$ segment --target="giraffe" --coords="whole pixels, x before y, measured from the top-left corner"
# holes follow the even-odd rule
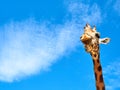
[[[80,39],[84,45],[86,52],[90,53],[91,56],[93,61],[94,69],[94,73],[96,84],[96,90],[105,90],[105,86],[102,72],[102,67],[100,61],[100,55],[99,48],[99,44],[105,44],[109,43],[110,39],[111,38],[106,38],[100,39],[100,34],[101,33],[97,32],[95,25],[92,29],[91,26],[89,24],[86,24],[85,28],[84,26],[84,32],[82,36],[81,35]]]

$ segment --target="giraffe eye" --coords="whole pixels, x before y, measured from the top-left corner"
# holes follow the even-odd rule
[[[95,33],[95,36],[98,38],[100,38],[100,34],[99,33]]]

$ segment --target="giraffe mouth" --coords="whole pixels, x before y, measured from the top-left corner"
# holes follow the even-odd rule
[[[90,43],[91,42],[91,38],[92,38],[89,34],[86,33],[84,34],[80,37],[80,39],[84,44]]]

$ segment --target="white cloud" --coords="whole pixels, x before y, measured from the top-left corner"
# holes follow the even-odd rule
[[[120,74],[120,68],[119,70],[120,65],[120,62],[118,61],[114,61],[116,62],[113,62],[108,65],[103,69],[104,71],[106,84],[106,88],[109,90],[114,90],[118,89],[119,90],[120,88],[120,76],[119,78]]]
[[[70,13],[71,11],[72,14],[72,18],[73,20],[78,22],[79,23],[83,23],[81,22],[85,23],[88,22],[86,23],[94,24],[94,25],[98,23],[101,23],[102,19],[101,14],[101,12],[97,4],[89,5],[87,3],[87,5],[80,2],[79,3],[77,2],[78,3],[74,2],[76,3],[71,2],[69,5],[68,9]]]
[[[23,77],[36,73],[47,68],[59,57],[65,54],[65,52],[70,50],[74,48],[78,43],[79,42],[79,38],[80,32],[73,22],[72,25],[68,24],[61,26],[60,25],[56,26],[50,25],[52,26],[46,26],[49,25],[45,23],[43,24],[38,24],[34,21],[33,20],[29,20],[27,21],[20,22],[18,23],[14,22],[6,25],[2,28],[2,36],[0,36],[2,42],[0,48],[1,49],[0,56],[0,80],[6,81],[10,81],[9,82]]]
[[[68,52],[73,50],[80,43],[79,38],[83,28],[83,25],[87,22],[94,23],[94,24],[98,23],[101,18],[100,12],[96,4],[94,4],[91,8],[89,5],[73,3],[73,6],[72,4],[68,5],[74,7],[69,7],[69,12],[71,13],[72,17],[71,21],[66,20],[66,22],[62,25],[57,25],[59,24],[54,25],[50,23],[41,23],[34,20],[33,19],[20,22],[14,22],[14,21],[5,25],[0,28],[0,43],[1,41],[0,50],[0,80],[2,81],[11,82],[15,80],[18,80],[23,78],[40,72],[43,70],[45,70],[60,57],[64,55]],[[91,19],[92,16],[95,19]]]

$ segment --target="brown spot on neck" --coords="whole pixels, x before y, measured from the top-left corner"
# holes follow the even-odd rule
[[[97,82],[97,75],[95,71],[95,78]]]
[[[97,86],[97,90],[100,90],[99,86]]]
[[[102,70],[101,64],[100,66],[97,67],[99,68],[97,68],[99,72]]]
[[[102,73],[99,77],[99,82],[103,83],[103,78]]]
[[[103,86],[102,90],[105,90],[105,86]]]

